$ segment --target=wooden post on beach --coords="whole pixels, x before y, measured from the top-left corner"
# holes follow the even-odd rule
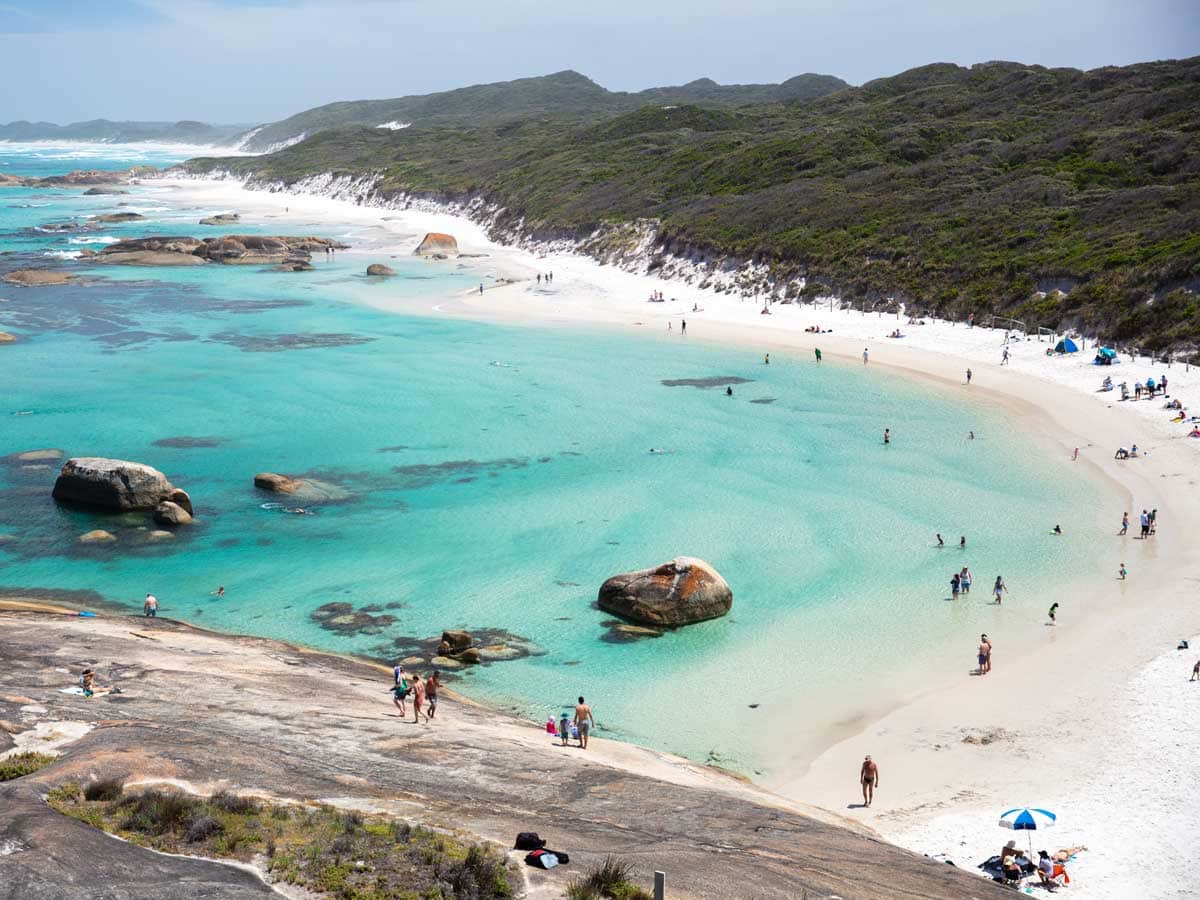
[[[661,871],[654,871],[654,900],[665,900],[665,873]]]

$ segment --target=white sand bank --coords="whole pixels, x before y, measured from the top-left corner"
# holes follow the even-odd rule
[[[294,224],[348,223],[370,239],[363,266],[389,252],[409,254],[425,230],[454,233],[463,251],[490,254],[467,262],[490,287],[499,274],[525,281],[431,304],[372,291],[366,300],[383,308],[426,314],[573,326],[629,327],[660,333],[663,339],[743,344],[772,354],[772,364],[813,365],[813,349],[855,360],[869,347],[871,363],[956,385],[977,402],[1005,404],[1021,413],[1031,436],[1031,451],[1058,454],[1066,478],[1084,467],[1112,482],[1113,507],[1078,513],[1112,518],[1111,565],[1099,572],[1069,573],[1060,584],[1040,586],[1033,616],[1024,603],[989,631],[997,648],[993,673],[971,678],[975,642],[947,651],[963,655],[962,677],[937,685],[824,753],[815,763],[767,785],[786,796],[855,817],[900,844],[970,866],[996,852],[1008,835],[995,825],[1000,812],[1013,805],[1042,805],[1059,813],[1062,825],[1034,848],[1086,844],[1090,849],[1075,865],[1072,897],[1184,896],[1194,888],[1185,861],[1193,856],[1200,819],[1188,791],[1200,775],[1196,746],[1200,684],[1185,684],[1198,651],[1175,654],[1178,638],[1200,632],[1200,502],[1200,444],[1162,408],[1164,400],[1116,403],[1117,394],[1096,392],[1104,375],[1132,383],[1167,374],[1171,395],[1200,413],[1200,370],[1124,358],[1117,367],[1092,367],[1090,347],[1070,357],[1046,357],[1047,342],[1023,341],[1010,345],[1010,364],[1000,366],[1005,332],[942,322],[910,326],[904,318],[780,304],[763,316],[758,302],[599,265],[570,253],[541,256],[493,245],[477,225],[451,215],[361,207],[320,197],[247,192],[228,182],[182,182],[170,190],[213,211],[237,209],[248,222],[272,217]],[[859,800],[856,771],[864,753],[872,753],[882,769],[882,791],[870,810],[847,809]],[[1161,528],[1151,541],[1134,540],[1138,511],[1157,507]],[[1135,444],[1150,452],[1137,460],[1114,461],[1115,447]],[[1057,627],[1047,627],[1042,611],[1057,599],[1062,605]],[[1136,523],[1128,538],[1115,535],[1122,510]],[[1132,577],[1120,583],[1114,577],[1119,562],[1128,562]],[[646,303],[656,289],[675,302]],[[532,277],[551,271],[553,283],[540,286]],[[833,333],[806,334],[812,324]],[[906,338],[886,338],[898,326]]]

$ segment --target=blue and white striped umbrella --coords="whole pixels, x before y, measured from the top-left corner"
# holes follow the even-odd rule
[[[1037,808],[1014,808],[1002,813],[998,824],[1002,827],[1014,830],[1043,830],[1056,824],[1056,815],[1048,810]]]

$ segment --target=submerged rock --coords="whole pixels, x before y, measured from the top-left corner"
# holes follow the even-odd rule
[[[393,276],[396,274],[394,270],[388,266],[383,264],[375,263],[369,265],[366,270],[366,275],[371,276]]]
[[[12,343],[17,340],[15,336],[10,333],[6,332],[0,331],[0,344],[8,343]]]
[[[20,462],[38,462],[53,461],[62,459],[65,454],[62,450],[55,448],[45,448],[21,452],[14,455],[12,458]]]
[[[241,216],[237,213],[222,213],[199,220],[199,224],[210,226],[218,226],[232,224],[239,222]]]
[[[107,186],[96,186],[88,189],[83,192],[83,196],[108,195],[125,195],[130,192],[119,188]]]
[[[440,254],[444,257],[458,255],[458,247],[456,239],[451,235],[443,233],[427,233],[415,251],[413,255],[424,256],[435,256]]]
[[[109,532],[104,530],[97,529],[90,531],[79,536],[78,542],[85,544],[110,543],[117,541],[116,536]]]
[[[598,605],[603,610],[639,624],[662,627],[676,627],[726,615],[732,606],[732,592],[723,578],[705,561],[690,557],[679,557],[655,568],[620,574],[609,578],[599,589]]]
[[[91,217],[88,221],[91,223],[119,223],[143,220],[145,217],[137,213],[129,212],[122,212],[118,213],[104,214]]]
[[[310,478],[295,477],[269,472],[264,472],[254,475],[254,486],[268,492],[287,494],[305,502],[338,502],[351,499],[353,495],[339,486],[328,482]]]
[[[43,269],[22,269],[5,273],[2,280],[8,283],[24,286],[36,286],[61,284],[71,281],[74,276],[68,273],[60,271]]]
[[[112,511],[153,510],[177,490],[160,471],[146,465],[129,461],[103,458],[86,457],[67,459],[53,487],[53,498],[61,502],[84,504]]]

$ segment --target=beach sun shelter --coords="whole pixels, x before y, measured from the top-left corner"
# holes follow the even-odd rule
[[[1013,808],[1002,813],[999,820],[1000,827],[1018,831],[1022,830],[1029,832],[1036,830],[1043,830],[1056,824],[1056,815],[1052,812],[1039,808]],[[1032,833],[1028,837],[1030,855],[1032,859]]]
[[[1073,353],[1078,351],[1078,346],[1074,341],[1069,338],[1062,338],[1055,347],[1055,351],[1059,353]]]

